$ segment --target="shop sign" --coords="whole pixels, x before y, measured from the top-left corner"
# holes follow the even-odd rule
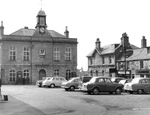
[[[145,75],[146,74],[150,74],[150,70],[136,70],[136,74],[141,74]]]

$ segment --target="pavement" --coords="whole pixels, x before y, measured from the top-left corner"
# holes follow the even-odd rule
[[[47,115],[45,114],[41,111],[36,108],[29,105],[13,97],[14,96],[6,95],[8,96],[8,100],[6,102],[3,97],[4,97],[2,94],[2,98],[0,100],[0,115]]]

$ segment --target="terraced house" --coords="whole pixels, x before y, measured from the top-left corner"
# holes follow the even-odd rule
[[[36,28],[34,29],[29,29],[28,27],[22,28],[16,31],[9,35],[4,35],[4,29],[3,22],[1,23],[0,32],[0,60],[1,74],[2,80],[4,84],[19,84],[34,83],[38,80],[43,78],[44,77],[60,76],[64,77],[68,79],[74,75],[75,75],[77,67],[77,38],[69,38],[69,32],[66,26],[66,29],[63,35],[53,30],[48,30],[47,28],[46,19],[46,15],[44,11],[40,10],[38,13],[37,17],[37,21]]]
[[[131,56],[130,54],[130,56],[126,58],[126,63],[125,65],[124,56],[117,61],[117,64],[118,72],[123,71],[126,69],[127,73],[131,78],[138,77],[149,77],[150,79],[150,47],[147,47],[147,39],[146,41],[145,36],[143,36],[143,38],[141,40],[141,48],[138,48],[130,51]]]
[[[95,43],[95,47],[93,51],[92,51],[87,55],[88,61],[88,72],[90,76],[103,76],[114,77],[119,76],[119,74],[125,77],[124,74],[125,74],[125,70],[121,73],[118,72],[118,66],[117,61],[124,57],[124,48],[129,51],[126,52],[126,57],[129,57],[131,54],[130,50],[136,49],[139,48],[129,43],[129,38],[126,33],[123,33],[121,38],[121,42],[117,44],[112,44],[105,46],[102,47],[99,38],[97,39]],[[122,61],[124,62],[124,58]]]

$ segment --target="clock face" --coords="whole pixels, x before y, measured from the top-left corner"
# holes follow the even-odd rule
[[[45,32],[45,28],[43,27],[41,27],[40,30],[41,33],[44,33]]]

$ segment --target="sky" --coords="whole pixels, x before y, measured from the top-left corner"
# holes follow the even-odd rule
[[[79,69],[84,68],[82,69],[86,71],[88,68],[88,61],[86,56],[95,48],[95,43],[97,38],[99,38],[101,42],[101,47],[112,44],[121,42],[120,38],[125,31],[129,38],[130,43],[136,46],[141,47],[141,42],[142,36],[145,36],[147,40],[147,46],[150,46],[150,0],[42,0],[42,6],[41,4],[41,0],[0,0],[0,21],[3,21],[4,28],[4,34],[8,35],[26,26],[31,29],[35,29],[36,23],[36,17],[40,9],[44,10],[47,16],[47,20],[48,30],[54,30],[64,35],[65,27],[68,26],[69,34],[69,38],[77,38],[78,42],[78,64],[77,68]]]

